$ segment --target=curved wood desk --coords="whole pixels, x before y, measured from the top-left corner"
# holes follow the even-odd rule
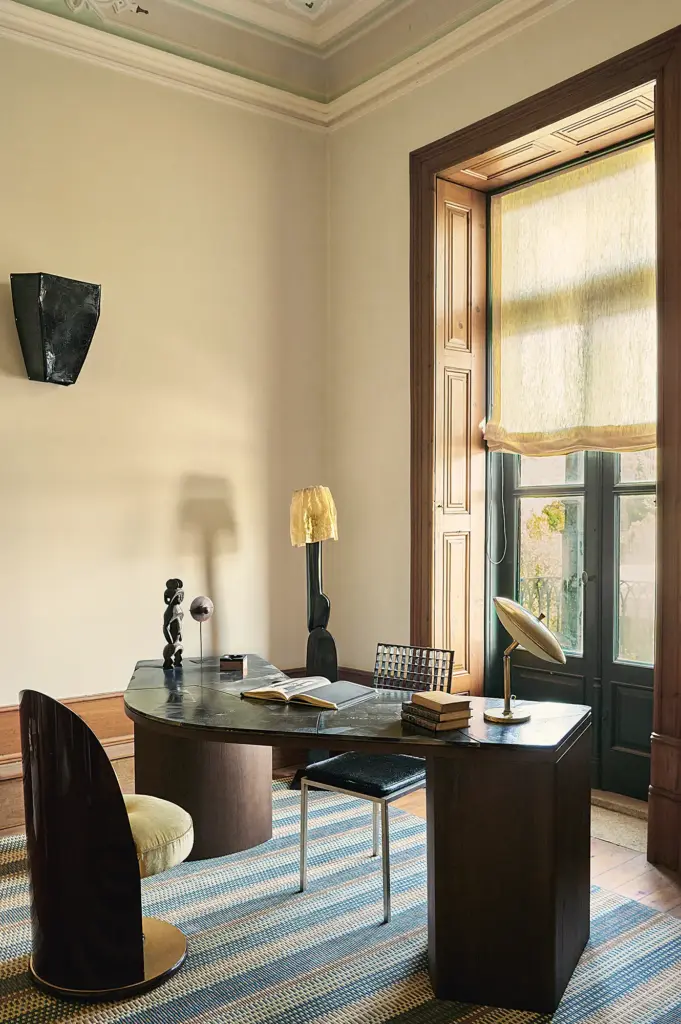
[[[500,726],[483,722],[483,709],[502,702],[472,697],[473,717],[469,729],[432,735],[400,721],[403,692],[383,690],[347,710],[321,712],[310,707],[243,700],[239,696],[246,683],[232,673],[220,673],[216,659],[200,664],[190,659],[182,669],[163,672],[160,662],[139,662],[125,696],[126,712],[135,724],[136,788],[184,805],[194,819],[198,857],[232,852],[266,841],[271,835],[271,744],[301,746],[301,740],[330,749],[407,753],[427,758],[428,937],[430,972],[436,997],[548,1013],[556,1008],[589,936],[590,796],[590,708],[579,705],[532,703],[532,719],[518,726]],[[248,686],[283,675],[261,659],[248,655]]]

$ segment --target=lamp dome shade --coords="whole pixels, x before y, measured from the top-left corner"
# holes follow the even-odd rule
[[[503,597],[494,597],[494,605],[498,618],[513,640],[530,653],[543,660],[565,665],[566,660],[565,655],[556,637],[546,625],[516,601]]]
[[[334,500],[328,487],[319,485],[296,490],[292,496],[290,511],[290,533],[292,545],[298,547],[308,544],[333,539],[338,540],[337,515]]]

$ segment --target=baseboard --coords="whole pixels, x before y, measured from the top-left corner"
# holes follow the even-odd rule
[[[681,738],[653,732],[651,739],[653,755],[651,765],[651,776],[648,801],[649,813],[648,846],[648,859],[651,863],[677,871],[681,871]]]
[[[23,827],[24,819],[22,761],[20,752],[10,755],[4,755],[0,760],[0,835],[17,831]],[[101,739],[102,745],[113,766],[123,792],[134,792],[134,738],[130,735]]]
[[[339,669],[339,674],[343,679],[370,687],[373,685],[373,671],[368,671],[343,667]]]
[[[359,670],[343,666],[339,666],[338,671],[339,678],[353,682],[356,682],[367,686],[371,686],[373,682],[373,671]],[[283,670],[285,674],[294,678],[303,677],[307,674],[305,666]]]
[[[62,702],[82,718],[92,729],[100,740],[125,737],[132,739],[133,731],[132,724],[125,714],[123,696],[122,692],[62,699]],[[18,705],[0,707],[0,758],[14,755],[19,756],[21,748]]]
[[[134,742],[133,723],[125,716],[123,692],[63,699],[62,703],[66,705],[83,719],[95,733],[112,763],[123,792],[134,792]],[[18,705],[0,707],[0,836],[22,830],[24,822],[22,767],[19,713]],[[278,769],[307,762],[307,748],[272,747],[273,769]],[[293,672],[304,675],[304,668]]]

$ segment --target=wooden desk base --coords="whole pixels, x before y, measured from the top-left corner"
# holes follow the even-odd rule
[[[486,723],[483,712],[496,703],[473,696],[473,717],[467,737],[437,737],[400,727],[401,693],[379,690],[347,715],[341,710],[328,732],[317,716],[315,731],[311,732],[309,711],[299,719],[263,703],[237,700],[241,682],[221,675],[215,659],[202,668],[189,660],[179,675],[164,673],[159,662],[138,662],[126,696],[126,713],[135,723],[138,789],[175,801],[192,813],[197,833],[193,858],[218,856],[261,844],[272,835],[271,743],[292,747],[309,741],[338,750],[425,756],[427,767],[428,936],[430,976],[437,998],[542,1013],[554,1012],[589,936],[590,798],[590,709],[580,705],[531,702],[532,718],[522,726],[505,727]],[[199,686],[210,691],[200,722],[194,719],[192,698],[183,707],[169,698],[174,686],[191,697]],[[249,657],[249,678],[265,681],[276,676],[276,668],[255,655]],[[159,702],[160,685],[168,688],[168,701]]]
[[[272,747],[206,741],[202,736],[194,738],[179,728],[177,737],[149,729],[137,723],[134,727],[135,739],[135,792],[163,798],[181,806],[193,817],[195,839],[190,861],[227,855],[262,844],[272,837]]]
[[[589,937],[590,859],[590,731],[588,727],[555,763],[526,760],[521,752],[498,747],[467,751],[462,758],[433,758],[427,765],[428,906],[430,976],[437,998],[545,1013],[554,1012]]]

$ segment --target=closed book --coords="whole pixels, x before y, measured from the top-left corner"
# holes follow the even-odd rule
[[[411,702],[404,702],[402,706],[409,713],[418,715],[426,720],[435,721],[452,721],[470,718],[471,713],[469,709],[460,709],[452,711],[439,712]]]
[[[461,728],[465,728],[468,724],[471,716],[467,716],[461,720],[444,722],[438,721],[433,721],[411,713],[402,709],[402,721],[424,728],[430,731],[450,731]]]
[[[440,712],[449,712],[465,710],[470,707],[470,697],[461,695],[438,691],[426,691],[413,694],[411,699],[413,703]]]

